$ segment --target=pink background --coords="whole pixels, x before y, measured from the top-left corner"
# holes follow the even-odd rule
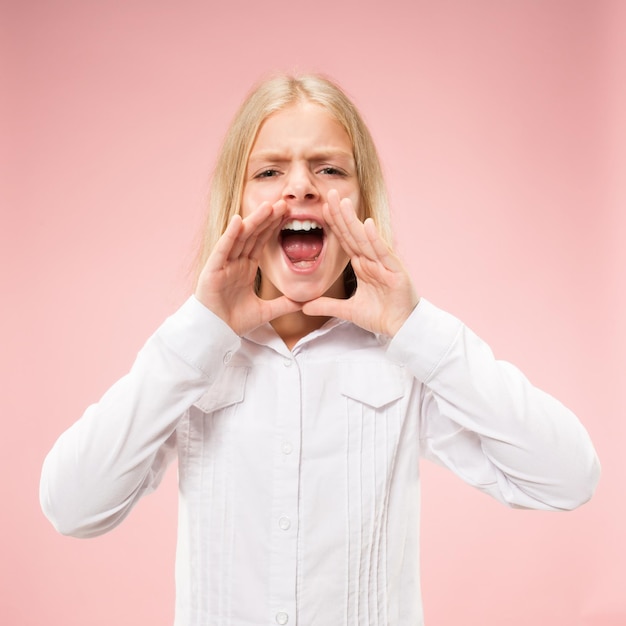
[[[371,1],[175,2],[3,1],[0,6],[2,224],[0,231],[0,381],[4,444],[0,462],[3,507],[0,555],[0,623],[13,626],[171,625],[173,613],[173,568],[176,522],[176,471],[170,471],[160,491],[141,502],[126,523],[106,537],[85,541],[58,536],[38,509],[38,484],[41,461],[57,436],[129,368],[143,341],[188,294],[190,266],[214,155],[235,108],[253,82],[272,68],[323,71],[340,82],[360,107],[378,143],[391,191],[398,246],[423,295],[462,318],[491,344],[497,355],[518,364],[533,381],[572,406],[589,430],[603,462],[603,476],[594,501],[568,514],[508,510],[436,467],[425,464],[422,532],[425,615],[428,626],[617,626],[626,624],[626,571],[624,473],[625,272],[626,262],[626,2],[593,0]]]

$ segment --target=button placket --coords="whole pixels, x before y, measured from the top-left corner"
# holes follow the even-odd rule
[[[299,363],[295,358],[283,354],[274,366],[279,391],[274,454],[274,494],[272,508],[272,530],[271,599],[276,624],[287,625],[290,615],[295,615],[296,605],[297,547],[298,499],[300,484],[299,443],[301,435],[301,404],[302,394]]]

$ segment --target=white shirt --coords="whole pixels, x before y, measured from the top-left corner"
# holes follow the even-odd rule
[[[599,476],[599,464],[588,435],[574,415],[555,399],[535,388],[510,364],[495,360],[487,345],[456,319],[423,299],[392,341],[335,319],[304,338],[290,352],[268,324],[241,338],[192,297],[146,342],[130,372],[59,439],[44,463],[40,498],[46,515],[62,533],[85,537],[104,533],[119,523],[143,495],[156,488],[168,462],[177,454],[180,484],[176,616],[176,626],[341,626],[413,626],[422,624],[419,572],[419,459],[424,456],[448,467],[467,482],[511,506],[558,510],[574,508],[590,498]]]

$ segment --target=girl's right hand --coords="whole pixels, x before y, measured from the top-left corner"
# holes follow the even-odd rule
[[[302,304],[294,302],[283,296],[270,300],[264,300],[258,297],[254,290],[254,285],[261,253],[269,238],[274,235],[286,210],[286,204],[282,200],[273,205],[266,201],[244,219],[239,215],[234,215],[207,260],[200,274],[195,293],[195,297],[210,310],[222,319],[240,336],[263,324],[283,315],[301,310]]]

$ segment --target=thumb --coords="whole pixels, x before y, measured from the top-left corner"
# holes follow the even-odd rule
[[[336,317],[342,319],[351,320],[349,300],[323,296],[308,302],[302,306],[302,312],[309,316],[319,316]]]
[[[274,299],[265,301],[269,315],[270,316],[268,322],[279,317],[302,310],[302,303],[297,302],[289,299],[283,295]]]

